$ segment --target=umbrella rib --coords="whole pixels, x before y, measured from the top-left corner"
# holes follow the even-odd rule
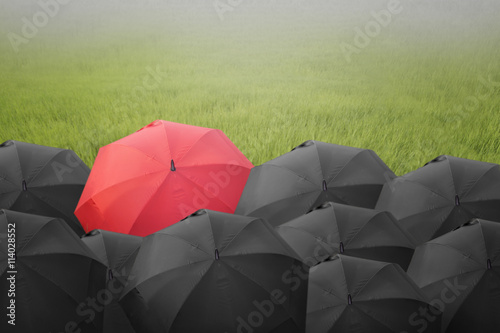
[[[365,288],[371,280],[373,280],[378,273],[387,267],[391,265],[390,263],[385,263],[385,265],[381,267],[380,268],[380,269],[371,276],[356,293],[356,296],[360,294]],[[382,262],[381,260],[380,262]],[[353,296],[355,296],[354,294]],[[343,269],[343,266],[342,267]]]
[[[395,264],[387,263],[385,265],[380,268],[377,272],[373,274],[370,278],[361,288],[358,292],[357,295],[359,295],[371,281],[372,280],[383,270],[388,269],[392,267],[394,267]],[[418,294],[418,291],[415,290],[412,285],[412,289]],[[405,298],[397,298],[400,299],[407,299]]]
[[[331,184],[350,163],[358,156],[364,152],[368,151],[366,150],[361,150],[356,154],[348,161],[344,164],[344,165],[337,173],[328,183],[329,184]]]
[[[0,177],[0,179],[10,183],[11,184],[15,187],[19,186],[19,184],[16,184],[12,181],[6,177]],[[2,194],[4,194],[14,192],[19,190],[13,190],[15,191],[6,192],[2,192]]]
[[[175,174],[183,178],[189,182],[193,184],[203,193],[205,190],[202,186],[193,181],[181,173],[177,173]],[[228,204],[223,201],[217,196],[216,196],[210,200],[216,200],[224,205],[229,211],[233,211],[234,209],[228,205]]]
[[[451,162],[447,157],[446,160],[450,174],[451,179],[453,183],[453,187],[455,191],[454,190],[456,196],[457,193],[458,194],[456,186],[453,175],[453,172],[451,166]]]
[[[167,123],[163,122],[161,122],[161,125],[165,134],[166,143],[169,151],[171,160],[173,160],[172,151],[170,145],[170,140],[168,138],[168,132],[166,126],[167,128]],[[171,169],[171,166],[167,166],[167,168]]]
[[[266,163],[261,165],[262,166],[270,166],[282,169],[289,173],[290,173],[295,176],[303,179],[315,186],[319,186],[318,185],[307,178],[303,175],[301,175],[283,166],[269,163],[270,164]]]
[[[50,217],[49,218],[50,220],[38,229],[31,237],[17,252],[19,254],[24,250],[38,234],[41,230],[45,228],[48,224],[54,222],[52,221],[58,220],[58,218]]]
[[[183,156],[178,159],[178,162],[182,161],[183,158],[188,155],[195,145],[202,140],[205,136],[214,131],[216,131],[216,129],[208,129],[208,131],[207,131],[200,136],[189,148],[184,154]],[[168,138],[168,135],[167,136]]]
[[[188,241],[187,240],[176,235],[171,234],[167,233],[163,233],[160,231],[161,232],[157,232],[156,235],[160,235],[174,238],[179,240],[189,245],[206,254],[207,254],[210,258],[212,254],[208,253],[199,247],[198,244],[195,244]]]
[[[283,310],[288,314],[289,318],[293,319],[293,317],[289,311],[281,304],[272,296],[270,291],[268,291],[260,284],[259,283],[248,276],[244,274],[230,265],[226,263],[226,266],[232,270],[236,272],[247,280],[253,284],[257,286],[261,289],[265,291],[266,295],[269,294],[271,300],[274,300],[273,303],[277,304],[275,305],[279,304]]]
[[[170,174],[168,171],[162,170],[158,170],[160,171],[156,171],[148,173],[143,174],[129,178],[113,184],[97,192],[93,193],[90,197],[91,198],[101,193],[109,190],[122,185],[122,184],[127,182],[134,181],[143,177],[146,177],[154,174],[161,173],[166,173],[165,178]],[[86,202],[89,200],[85,201]]]
[[[405,216],[399,219],[398,220],[397,218],[398,222],[402,220],[407,219],[411,217],[414,217],[418,215],[426,213],[440,209],[447,208],[449,208],[451,214],[451,210],[453,210],[454,209],[449,207],[449,205],[445,205],[443,206],[435,207],[429,210],[421,211],[414,213],[416,214],[410,214],[412,215]],[[447,215],[448,217],[449,215],[449,214]]]
[[[190,165],[186,166],[178,165],[176,162],[176,168],[179,166],[183,168],[184,169],[192,168],[196,168],[210,166],[229,166],[229,165],[238,167],[245,168],[243,165],[239,165],[232,163],[212,163],[196,165]]]
[[[258,209],[254,209],[249,213],[247,214],[251,214],[256,211],[261,210],[265,208],[275,204],[282,201],[288,200],[293,197],[303,196],[306,195],[316,192],[320,191],[316,189],[313,189],[312,191],[300,193],[299,195],[294,195],[288,196],[279,200],[271,202],[257,208]],[[309,209],[309,208],[310,207],[306,208]]]
[[[262,220],[259,218],[255,218],[252,220],[248,222],[243,228],[239,230],[237,234],[228,242],[224,248],[225,249],[221,249],[221,253],[228,248],[237,237],[249,226],[255,222]]]
[[[474,183],[470,187],[462,196],[463,197],[465,197],[475,186],[479,181],[481,179],[494,169],[497,165],[493,165],[492,167],[487,170],[481,175],[480,175]]]
[[[40,198],[39,196],[32,192],[30,192],[31,195],[45,205],[50,207],[52,208],[63,215],[66,216],[66,214],[58,208],[57,208],[45,201]],[[66,219],[63,219],[67,222],[71,222],[70,221],[66,221]],[[71,223],[72,221],[74,225],[74,223],[72,220]]]
[[[465,254],[458,249],[454,247],[447,244],[437,243],[432,241],[432,240],[427,243],[428,244],[432,244],[432,245],[444,247],[452,250],[455,252],[456,252],[462,256]],[[471,256],[467,256],[465,257],[477,263],[482,266],[483,264],[476,260],[472,257]]]
[[[127,145],[120,143],[114,142],[109,145],[118,146],[120,146],[129,149],[134,150],[138,152],[159,164],[169,170],[170,170],[170,165],[166,165],[154,157],[148,154],[144,151],[132,146]]]
[[[18,166],[21,174],[22,180],[25,178],[25,175],[23,174],[21,162],[18,149],[14,144],[14,149],[17,156],[17,160],[16,161],[18,162]],[[12,183],[15,185],[17,184]]]
[[[358,311],[360,312],[371,319],[375,321],[386,328],[390,331],[395,333],[398,332],[400,331],[398,330],[393,330],[395,329],[388,326],[384,323],[378,320],[367,313],[361,309],[357,306],[355,306]]]
[[[46,161],[46,163],[41,166],[34,175],[32,175],[29,179],[30,182],[34,181],[38,176],[43,169],[52,161],[61,154],[65,152],[67,152],[70,150],[62,149],[61,149],[58,153],[50,157],[50,159]],[[56,149],[58,149],[57,147]]]
[[[317,242],[321,242],[330,246],[332,244],[329,244],[327,240],[319,239],[317,238],[320,237],[308,231],[301,228],[296,227],[292,226],[285,226],[281,225],[276,228],[279,234],[279,230],[282,229],[288,229],[296,231],[304,235],[314,239]],[[317,243],[314,244],[317,245]]]
[[[216,132],[225,144],[232,150],[235,155],[239,157],[240,163],[242,162],[246,162],[247,163],[253,167],[253,165],[231,140],[221,130],[217,130]],[[243,160],[240,159],[244,158],[243,159]]]
[[[486,238],[484,234],[483,228],[479,225],[480,232],[484,241],[483,240],[482,244],[484,247],[484,248],[487,258],[487,260],[490,256],[486,247]],[[492,257],[491,259],[493,259]]]
[[[196,261],[170,268],[171,269],[164,270],[156,274],[149,276],[145,279],[140,282],[137,283],[127,289],[131,289],[127,291],[127,292],[142,285],[147,282],[154,278],[174,270],[189,266],[206,262],[212,260],[210,259],[203,259],[205,260]],[[123,293],[122,297],[126,295],[124,294]],[[133,272],[132,270],[131,275]],[[201,281],[201,276],[200,279]]]
[[[209,225],[211,230],[212,236],[212,241],[214,249],[217,250],[217,247],[215,239],[215,234],[213,228],[212,222],[210,214],[207,214],[208,219],[209,221]]]
[[[368,224],[371,221],[376,217],[383,214],[387,215],[385,211],[381,211],[370,217],[370,219],[363,224],[359,229],[346,243],[347,246],[352,240],[356,238],[356,237]],[[417,242],[408,237],[409,236],[408,232],[399,225],[399,223],[393,223],[390,225],[392,225],[397,228],[400,232],[402,234],[405,236],[406,240],[410,241],[414,246]],[[395,221],[390,220],[393,222]]]
[[[420,186],[429,191],[447,200],[451,200],[450,199],[441,194],[437,192],[433,189],[419,182],[408,179],[405,179],[405,181],[407,181],[413,184]],[[444,205],[443,207],[445,207]]]
[[[69,298],[78,303],[78,300],[76,300],[69,294],[59,285],[49,279],[37,271],[33,269],[28,265],[23,263],[23,266],[28,269],[35,273],[36,273],[36,275],[51,283],[51,284],[55,286],[60,290],[64,292]],[[75,254],[68,253],[64,253],[64,255],[75,256],[80,256],[86,258],[90,260],[95,260],[92,258],[83,256]],[[43,255],[52,255],[50,254],[40,254]],[[25,257],[34,257],[32,256],[22,256]],[[59,254],[54,254],[57,255],[61,255]]]
[[[125,264],[128,263],[128,262],[133,255],[137,253],[138,254],[139,249],[140,251],[141,244],[140,244],[132,251],[122,260],[120,265],[115,268],[117,270],[122,269]],[[133,263],[132,264],[133,266]]]
[[[283,229],[289,229],[294,230],[309,236],[315,239],[319,238],[318,237],[318,236],[308,231],[298,227],[294,226],[286,226],[282,224],[277,227],[276,230]]]

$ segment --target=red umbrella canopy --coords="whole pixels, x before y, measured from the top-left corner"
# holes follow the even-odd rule
[[[200,209],[209,209],[229,213],[234,212],[250,172],[253,166],[221,130],[212,129],[158,120],[132,134],[100,149],[75,212],[86,232],[95,229],[100,229],[142,236],[148,235],[173,224]]]

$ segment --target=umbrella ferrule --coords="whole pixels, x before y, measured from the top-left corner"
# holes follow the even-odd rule
[[[174,161],[172,158],[171,163],[171,171],[176,171],[175,164],[174,165]]]
[[[455,198],[455,206],[460,206],[460,199],[458,195],[456,195]]]
[[[220,259],[219,254],[219,253],[218,249],[215,249],[215,259],[218,260]]]
[[[322,187],[323,187],[323,191],[327,191],[327,185],[326,180],[323,180]]]
[[[340,242],[340,244],[339,249],[340,253],[344,253],[344,246],[343,242]]]
[[[348,304],[351,305],[352,305],[352,298],[350,294],[348,294]]]
[[[492,267],[491,260],[489,259],[487,259],[487,269],[490,269],[488,270],[492,269]]]
[[[24,181],[23,179],[22,184],[23,191],[27,191],[27,185],[25,179]]]

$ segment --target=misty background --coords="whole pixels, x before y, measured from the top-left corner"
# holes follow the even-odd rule
[[[325,43],[329,43],[328,35],[339,37],[348,43],[355,36],[354,27],[362,27],[372,19],[371,12],[386,9],[390,1],[386,0],[195,0],[189,1],[177,0],[63,0],[58,12],[39,32],[36,39],[44,39],[47,44],[67,41],[98,42],[117,35],[141,35],[145,38],[152,36],[162,39],[167,36],[210,36],[221,41],[236,37],[254,41],[276,38],[282,40],[299,36],[305,41],[321,37]],[[492,0],[400,0],[403,11],[392,19],[390,26],[383,30],[384,35],[398,34],[403,38],[412,38],[423,41],[444,40],[448,42],[489,38],[500,43],[500,1]],[[8,32],[22,35],[23,17],[30,19],[41,9],[39,2],[51,2],[48,0],[0,0],[0,26],[3,43],[9,43]]]
[[[500,70],[500,0],[114,0],[0,0],[0,124],[0,140],[12,139],[73,149],[91,166],[99,148],[128,134],[156,119],[162,119],[222,129],[254,164],[262,163],[309,139],[374,149],[398,175],[415,168],[442,153],[500,163],[500,140],[498,133]],[[382,24],[374,17],[387,14],[391,6],[398,9]],[[52,6],[53,15],[43,14],[43,6]],[[32,22],[42,20],[33,32]]]

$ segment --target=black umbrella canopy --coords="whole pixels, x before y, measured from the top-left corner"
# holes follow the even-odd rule
[[[39,215],[63,218],[78,235],[83,235],[84,231],[74,213],[77,204],[90,172],[90,170],[78,156],[71,150],[49,147],[10,140],[0,145],[0,208]]]
[[[422,289],[425,294],[431,299],[433,304],[443,311],[443,323],[442,332],[452,333],[471,332],[499,332],[500,326],[500,223],[482,220],[474,219],[453,231],[419,246],[416,250],[409,269],[408,273]]]
[[[307,313],[307,333],[327,333],[340,332],[345,333],[354,332],[358,333],[417,332],[440,332],[441,314],[437,309],[429,305],[427,299],[418,287],[398,265],[365,259],[341,255],[337,255],[330,261],[326,261],[310,269]]]
[[[252,169],[236,210],[237,214],[266,218],[272,225],[276,226],[301,215],[324,202],[329,201],[374,209],[383,185],[386,181],[395,178],[394,174],[372,150],[349,147],[310,140],[299,145],[290,152],[276,158]]]
[[[496,164],[477,161],[443,155],[438,157],[419,169],[397,178],[387,183],[382,190],[376,209],[391,211],[404,227],[411,232],[420,244],[446,233],[466,222],[472,218],[482,218],[500,222],[500,166]]]
[[[141,246],[143,239],[142,237],[103,230],[96,229],[81,237],[81,239],[94,253],[101,262],[109,268],[112,272],[111,274],[118,275],[125,277],[129,276],[130,271]]]
[[[82,242],[89,247],[100,261],[108,268],[107,281],[107,289],[112,296],[112,300],[105,304],[102,332],[106,332],[113,333],[117,332],[124,333],[131,333],[135,332],[126,315],[118,301],[123,291],[128,283],[130,271],[140,248],[143,238],[141,237],[102,230],[94,230],[82,237]]]
[[[5,210],[0,210],[0,274],[1,308],[6,309],[14,301],[15,327],[4,320],[0,321],[0,331],[29,333],[42,332],[63,332],[69,330],[88,333],[100,332],[99,328],[102,315],[100,311],[100,301],[104,296],[101,291],[105,286],[106,269],[63,220]],[[15,251],[13,256],[9,244],[15,244]]]
[[[271,332],[275,333],[304,332],[307,295],[308,266],[301,262],[300,258],[281,238],[268,223],[260,219],[206,210],[200,210],[182,221],[145,238],[131,273],[135,279],[126,289],[122,302],[129,302],[126,309],[138,332],[205,332],[209,333],[240,332]]]
[[[328,202],[295,219],[276,227],[277,231],[283,238],[302,258],[308,264],[315,265],[333,255],[342,254],[358,257],[395,263],[399,264],[403,269],[407,269],[417,243],[410,234],[400,226],[391,213],[352,206]]]

